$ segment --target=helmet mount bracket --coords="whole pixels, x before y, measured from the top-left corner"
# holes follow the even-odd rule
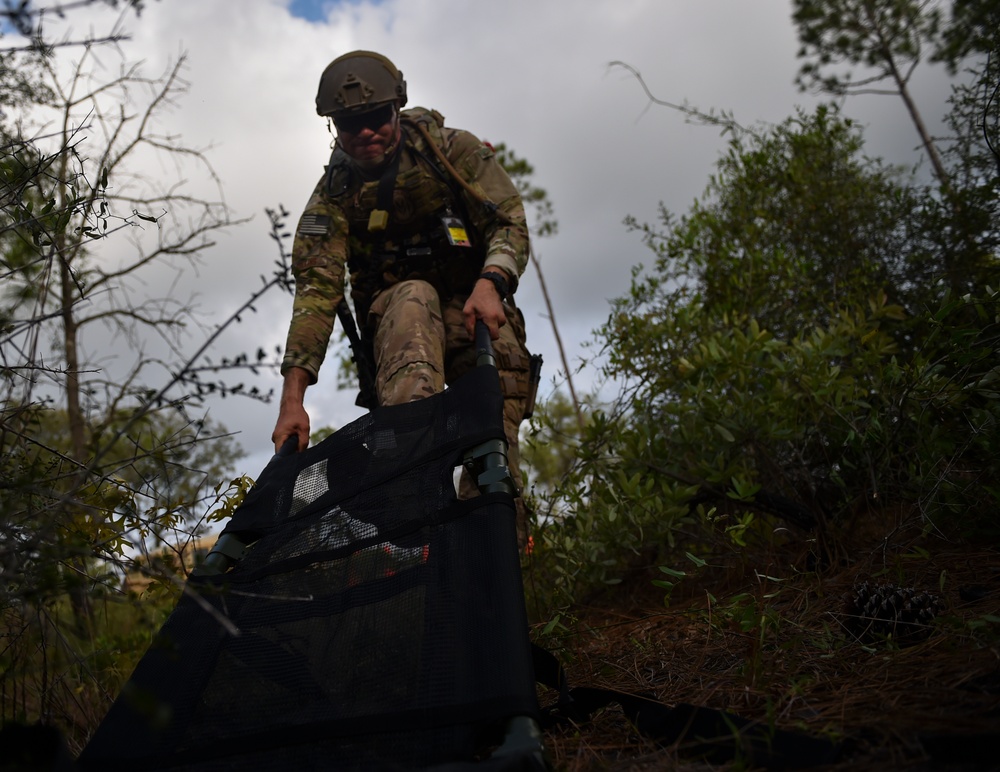
[[[337,96],[337,101],[346,109],[356,108],[365,106],[374,95],[374,89],[366,82],[358,78],[353,74],[349,74],[341,88]]]

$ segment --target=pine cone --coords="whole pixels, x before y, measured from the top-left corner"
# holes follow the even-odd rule
[[[932,628],[932,623],[943,606],[940,597],[911,587],[902,588],[892,583],[871,583],[865,581],[854,585],[852,593],[847,602],[847,616],[849,629],[859,640],[866,643],[889,639],[901,646],[914,644],[928,637]]]

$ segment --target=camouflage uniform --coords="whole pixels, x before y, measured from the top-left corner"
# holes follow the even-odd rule
[[[315,384],[334,324],[335,308],[345,294],[345,276],[349,271],[351,296],[366,337],[374,343],[377,391],[381,404],[398,404],[434,394],[475,365],[475,347],[464,326],[462,309],[481,272],[491,267],[503,269],[511,279],[511,295],[528,260],[528,235],[521,198],[491,148],[469,133],[444,127],[441,114],[417,108],[401,112],[403,136],[387,228],[373,233],[369,228],[371,213],[378,208],[380,177],[368,178],[343,152],[337,149],[298,222],[292,256],[296,293],[282,368],[302,367]],[[527,399],[529,362],[521,313],[508,301],[504,305],[507,321],[494,345],[504,396],[504,423],[515,484],[522,487],[518,458],[518,430]],[[502,219],[453,181],[413,122],[420,121],[451,164],[475,191],[496,204]],[[519,538],[525,539],[523,504],[518,498]],[[474,495],[467,481],[463,481],[462,496]]]

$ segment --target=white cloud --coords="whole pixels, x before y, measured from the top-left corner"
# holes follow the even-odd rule
[[[288,13],[289,0],[164,0],[147,4],[141,18],[127,22],[133,39],[122,46],[130,58],[145,60],[154,72],[187,50],[190,91],[168,121],[193,146],[213,146],[209,154],[236,215],[255,218],[219,241],[192,282],[205,309],[223,316],[256,287],[276,256],[262,211],[282,203],[297,217],[329,154],[329,134],[312,107],[319,75],[331,58],[354,48],[376,49],[393,59],[408,80],[411,103],[437,108],[452,125],[508,146],[536,167],[536,184],[548,190],[560,224],[558,238],[537,242],[564,336],[573,358],[607,314],[607,300],[626,291],[631,266],[648,258],[638,236],[624,230],[625,215],[654,220],[659,200],[680,214],[701,194],[724,142],[715,129],[689,125],[674,111],[649,105],[637,82],[621,70],[608,71],[608,61],[623,60],[638,68],[659,98],[734,111],[740,122],[781,121],[799,104],[815,103],[794,88],[796,41],[789,2],[716,0],[510,0],[502,4],[446,0],[405,0],[327,4],[327,21],[312,23]],[[871,148],[875,153],[909,159],[916,139],[897,102],[868,100],[848,104],[849,111],[886,122],[873,128]],[[213,415],[241,433],[240,442],[253,455],[248,472],[266,455],[276,409],[229,400],[213,407]],[[270,349],[282,343],[290,309],[289,297],[274,295],[227,339],[231,347]],[[546,376],[555,374],[559,357],[530,268],[518,299],[529,321],[529,343],[546,357]],[[332,371],[308,395],[315,425],[342,425],[357,415],[352,395],[334,392]],[[933,117],[944,111],[938,83],[921,106]],[[590,369],[580,376],[584,386],[593,379]],[[262,380],[278,389],[278,377]]]

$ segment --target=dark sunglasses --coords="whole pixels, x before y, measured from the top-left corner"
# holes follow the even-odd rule
[[[375,131],[392,120],[394,112],[394,106],[390,104],[359,115],[345,115],[332,118],[339,133],[340,132],[355,134],[366,128]]]

